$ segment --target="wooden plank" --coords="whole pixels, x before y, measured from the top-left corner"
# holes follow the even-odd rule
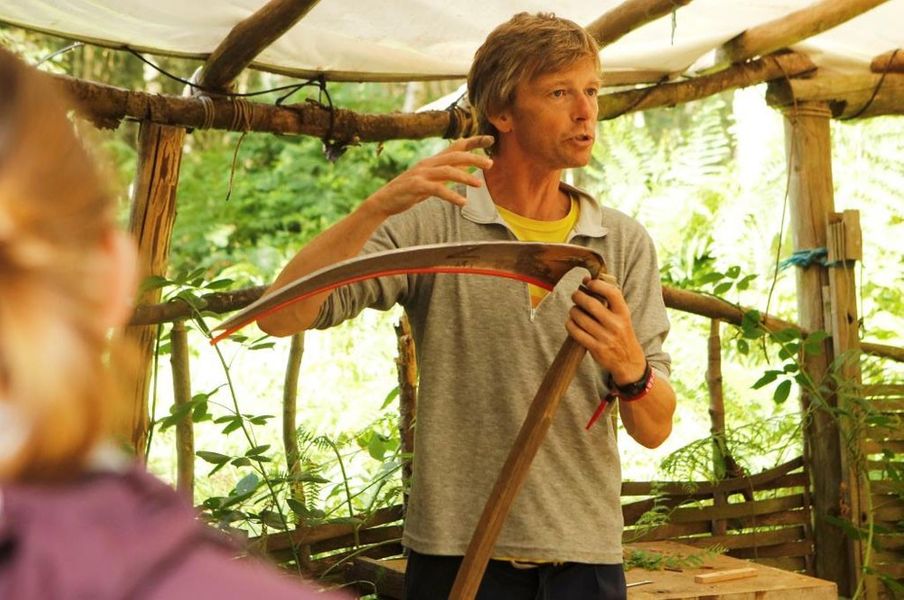
[[[878,495],[891,494],[896,494],[900,492],[901,482],[894,482],[887,480],[879,480],[877,481],[872,481],[870,485],[873,493]]]
[[[356,534],[352,533],[319,542],[310,546],[312,555],[341,549],[349,549],[353,548],[391,540],[397,540],[400,544],[403,531],[403,526],[399,525],[391,525],[362,529]]]
[[[890,562],[879,565],[876,568],[883,574],[887,575],[896,579],[900,579],[904,578],[904,563],[899,556],[896,562]]]
[[[789,557],[801,557],[813,554],[814,550],[813,544],[811,540],[802,540],[798,541],[790,542],[768,546],[748,548],[739,548],[731,551],[729,555],[739,558],[753,559],[764,558]]]
[[[868,439],[863,441],[861,446],[862,452],[867,455],[880,454],[885,450],[888,450],[896,454],[900,454],[904,455],[904,440],[887,440],[879,441]]]
[[[898,456],[899,460],[888,460],[884,459],[867,461],[867,468],[870,473],[875,473],[887,476],[890,472],[904,472],[904,456]]]
[[[670,523],[678,523],[693,522],[701,520],[708,520],[738,518],[765,515],[797,508],[807,507],[802,493],[772,499],[724,505],[720,507],[711,506],[697,507],[685,507],[674,509],[669,518]]]
[[[873,515],[875,521],[880,522],[896,523],[904,519],[904,503],[898,503],[895,505],[887,505],[874,508]]]
[[[796,510],[781,512],[765,515],[733,519],[729,524],[730,529],[740,529],[766,527],[780,526],[785,525],[809,525],[811,521],[811,513],[809,509],[806,510]]]
[[[668,524],[644,531],[636,531],[626,529],[623,533],[623,541],[627,543],[647,542],[680,538],[684,536],[691,536],[710,533],[710,526],[708,521],[701,521],[696,523]]]
[[[363,557],[368,557],[378,559],[402,555],[403,547],[397,543],[387,543],[385,544],[378,544],[367,548],[350,550],[327,556],[327,557],[312,561],[308,575],[315,578],[320,577],[326,571],[330,569],[332,573],[339,565],[347,564],[351,565],[351,560]]]
[[[757,576],[758,572],[756,568],[750,567],[743,567],[739,568],[719,570],[708,573],[701,573],[694,576],[694,583],[709,584],[730,581]]]
[[[904,429],[899,422],[886,426],[869,425],[866,427],[865,434],[866,439],[878,441],[899,441],[904,440]],[[894,421],[900,421],[899,418]]]
[[[880,534],[876,536],[877,546],[884,551],[897,551],[900,553],[904,553],[904,533],[893,533],[889,534]]]
[[[764,557],[766,558],[757,559],[753,562],[790,572],[805,572],[807,569],[807,564],[805,558],[801,557]]]
[[[703,518],[699,520],[680,523],[671,523],[647,530],[642,528],[634,529],[626,528],[623,534],[623,540],[627,543],[675,539],[710,533],[710,518]],[[730,519],[727,525],[729,530],[740,530],[767,527],[774,527],[810,524],[810,510],[792,510],[764,515]]]
[[[379,525],[391,523],[402,519],[401,506],[396,505],[376,511],[359,526],[347,523],[335,524],[328,523],[309,527],[300,527],[293,531],[276,533],[262,537],[250,538],[249,544],[260,547],[262,551],[269,553],[290,548],[292,544],[301,545],[311,545],[319,542],[353,533],[356,529],[361,530]]]
[[[660,494],[682,496],[699,496],[710,495],[716,492],[726,493],[733,491],[772,489],[771,483],[779,481],[790,472],[803,467],[803,459],[799,457],[788,462],[763,472],[744,478],[737,478],[716,483],[687,481],[679,482],[635,482],[623,481],[621,495],[626,496],[651,495],[655,489]],[[788,483],[786,485],[791,486],[796,484]],[[801,473],[794,476],[805,475]],[[802,477],[799,481],[804,482]],[[780,487],[782,483],[775,486]]]
[[[367,557],[361,557],[353,560],[350,568],[346,576],[346,580],[351,582],[358,581],[369,582],[369,584],[355,586],[363,593],[375,594],[381,599],[386,598],[390,599],[401,600],[405,597],[404,578],[405,569],[407,561],[403,559],[389,559],[377,560]]]
[[[904,397],[904,385],[898,384],[890,384],[884,383],[882,384],[868,384],[863,386],[862,391],[865,397],[889,396],[892,397]]]
[[[729,550],[744,548],[757,548],[789,542],[805,540],[806,532],[804,526],[793,526],[770,531],[757,531],[746,533],[699,537],[695,538],[681,538],[681,543],[700,548],[716,546],[722,546]]]

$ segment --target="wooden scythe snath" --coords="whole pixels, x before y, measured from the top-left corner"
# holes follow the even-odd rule
[[[414,247],[371,254],[345,261],[309,274],[260,299],[218,326],[222,332],[211,341],[215,343],[260,317],[273,313],[303,299],[352,283],[383,276],[419,273],[470,273],[510,278],[551,289],[567,272],[576,267],[586,268],[592,277],[614,280],[607,274],[602,256],[590,249],[574,245],[525,242],[474,242]],[[449,596],[454,600],[469,600],[475,597],[497,539],[514,500],[526,479],[529,468],[550,426],[563,394],[573,378],[586,352],[571,336],[567,336],[535,395],[518,435],[483,510]]]

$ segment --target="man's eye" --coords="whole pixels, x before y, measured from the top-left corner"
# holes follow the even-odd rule
[[[588,88],[587,92],[589,96],[597,96],[599,92],[599,89],[595,88]]]
[[[557,97],[562,97],[566,95],[566,91],[563,89],[557,89],[559,90],[555,90],[552,92],[552,96]]]

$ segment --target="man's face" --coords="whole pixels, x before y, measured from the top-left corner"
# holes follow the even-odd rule
[[[595,137],[598,111],[597,96],[601,83],[596,62],[592,57],[586,57],[559,71],[542,74],[521,82],[516,86],[514,104],[502,113],[505,118],[499,131],[510,134],[501,151],[523,154],[524,160],[533,163],[536,168],[554,170],[584,166],[589,162]]]

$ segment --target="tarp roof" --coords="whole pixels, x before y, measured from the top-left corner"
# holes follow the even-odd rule
[[[328,78],[366,80],[453,78],[464,77],[476,48],[494,26],[520,11],[551,11],[585,26],[618,4],[621,0],[393,0],[389,3],[354,0],[324,0],[280,39],[259,55],[253,66],[300,77],[323,73]],[[263,0],[0,0],[0,22],[79,40],[167,55],[207,57],[236,25],[266,4]],[[813,0],[696,0],[676,11],[674,21],[667,16],[634,31],[602,50],[603,65],[607,71],[638,71],[652,81],[659,74],[679,74],[705,64],[714,49],[745,30],[811,5]],[[871,58],[904,45],[904,0],[891,0],[841,25],[793,47],[809,55],[820,68],[845,73],[867,71]]]

